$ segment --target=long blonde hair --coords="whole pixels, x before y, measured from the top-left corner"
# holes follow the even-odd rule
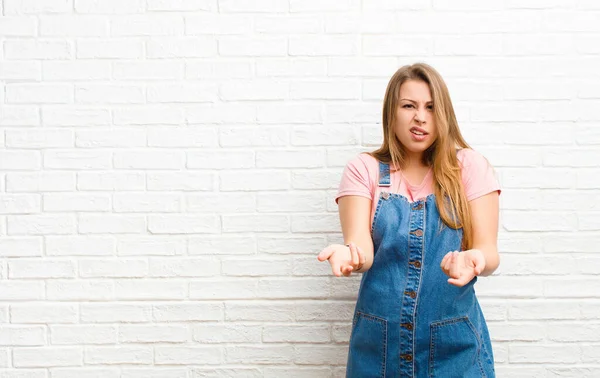
[[[418,80],[427,83],[430,89],[433,103],[434,120],[437,128],[437,137],[435,141],[423,154],[423,163],[433,168],[434,192],[438,209],[442,220],[446,225],[454,229],[463,229],[462,249],[466,250],[471,248],[473,239],[469,206],[464,191],[462,182],[461,171],[457,157],[457,148],[470,148],[461,134],[447,87],[440,74],[432,67],[423,63],[404,66],[397,70],[388,83],[384,99],[382,121],[384,139],[380,148],[372,152],[372,156],[381,161],[389,163],[394,167],[402,168],[406,162],[406,153],[403,146],[395,136],[394,127],[401,85],[408,80]]]

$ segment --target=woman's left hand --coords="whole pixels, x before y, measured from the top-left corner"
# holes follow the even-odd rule
[[[456,286],[461,287],[469,283],[474,277],[479,275],[485,268],[485,258],[482,251],[477,249],[473,249],[459,252],[457,251],[450,252],[445,255],[440,265],[445,274],[449,276],[448,283]]]

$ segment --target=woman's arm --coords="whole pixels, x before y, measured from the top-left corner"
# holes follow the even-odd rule
[[[371,207],[372,203],[370,199],[360,196],[349,195],[338,198],[339,213],[342,231],[345,244],[353,243],[358,247],[365,257],[365,262],[360,269],[353,272],[365,272],[370,268],[373,262],[374,249],[370,231]]]
[[[473,245],[472,249],[460,252],[456,251],[448,252],[442,260],[441,265],[442,270],[449,276],[448,282],[456,286],[461,287],[470,282],[474,277],[479,275],[486,276],[490,275],[496,270],[499,265],[499,256],[497,248],[498,219],[499,215],[499,195],[497,190],[486,195],[470,201],[470,212],[472,217],[473,237]]]
[[[500,261],[497,245],[497,240],[499,221],[499,193],[495,191],[473,200],[469,202],[471,216],[472,220],[473,238],[472,249],[478,249],[483,253],[485,260],[485,268],[479,275],[489,276],[498,268]]]

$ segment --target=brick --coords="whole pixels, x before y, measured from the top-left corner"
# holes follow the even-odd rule
[[[35,39],[30,40],[24,39],[17,40],[10,40],[4,41],[4,57],[9,60],[18,59],[26,60],[31,59],[47,60],[52,59],[71,59],[73,55],[71,43],[65,40],[57,40]]]
[[[186,167],[189,169],[232,169],[255,168],[255,152],[253,151],[227,150],[221,149],[219,150],[208,150],[188,152]]]
[[[13,352],[13,366],[19,368],[45,367],[80,366],[83,360],[83,348],[79,347],[38,347],[34,348],[16,348]]]
[[[39,19],[40,28],[39,33],[41,37],[107,37],[109,24],[106,18],[94,16],[84,16],[80,15],[74,16],[41,16]]]
[[[222,147],[234,147],[251,146],[255,147],[266,146],[283,146],[287,145],[290,138],[290,131],[284,127],[245,127],[225,126],[219,128],[219,142]]]
[[[340,377],[345,375],[345,369],[337,374],[332,372],[330,367],[307,367],[295,365],[291,365],[290,367],[265,367],[264,372],[264,378],[274,378],[284,376],[291,378],[319,378]]]
[[[189,191],[212,191],[216,186],[216,176],[211,173],[185,171],[181,172],[149,172],[147,175],[147,189],[150,191],[166,191],[170,190]]]
[[[217,79],[227,79],[240,78],[248,79],[253,77],[253,67],[250,61],[229,61],[218,60],[214,61],[188,61],[185,65],[185,75],[186,79],[196,80]]]
[[[29,130],[7,130],[5,135],[6,139],[5,143],[7,147],[29,149],[62,148],[71,147],[74,145],[74,136],[72,131],[63,129],[33,129]]]
[[[87,39],[78,40],[76,44],[76,55],[78,59],[140,59],[143,55],[143,43],[141,40],[131,39],[126,39],[113,38],[101,40]]]
[[[114,254],[116,244],[112,237],[104,236],[46,236],[46,254],[49,256],[109,256]]]
[[[183,17],[176,15],[168,15],[164,14],[158,15],[147,15],[136,15],[118,16],[111,18],[110,27],[112,36],[122,37],[141,36],[159,36],[182,35],[184,28]]]
[[[184,74],[184,63],[176,60],[168,61],[170,60],[150,60],[144,61],[141,60],[137,61],[116,61],[112,63],[112,73],[114,78],[118,80],[141,80],[145,81],[164,80],[175,80],[182,79]]]
[[[241,3],[234,0],[219,0],[219,11],[222,13],[246,13],[250,12],[255,13],[282,13],[290,11],[288,1],[280,0],[254,0],[246,1]]]
[[[3,22],[0,26],[0,35],[7,37],[36,37],[37,31],[36,18],[28,16],[7,16],[3,17]]]
[[[55,193],[57,194],[43,194],[43,208],[45,212],[91,212],[106,211],[110,210],[110,198],[108,195],[88,194],[75,194],[71,193],[67,194]]]
[[[142,323],[150,322],[152,319],[152,308],[151,304],[140,303],[136,304],[107,303],[83,303],[80,308],[81,314],[81,322],[84,323]]]
[[[194,237],[190,237],[189,241],[188,252],[191,255],[230,255],[247,255],[256,253],[256,249],[254,237],[250,236],[236,236],[232,235],[222,236],[208,236]]]
[[[196,282],[191,282],[189,287],[190,291],[190,299],[211,300],[234,299],[252,299],[258,297],[258,279],[253,279],[245,278],[235,279],[229,278],[227,281],[219,280]]]
[[[256,368],[233,368],[229,369],[225,368],[190,368],[190,378],[208,378],[233,377],[238,374],[242,374],[244,377],[251,378],[259,378],[264,376],[260,369]]]
[[[147,280],[119,280],[115,282],[115,290],[117,299],[126,300],[173,300],[186,298],[188,290],[185,282],[174,281],[154,280]]]
[[[263,329],[263,338],[264,342],[300,343],[325,343],[330,341],[330,329],[328,325],[295,325],[291,326],[285,325],[265,325]]]
[[[117,249],[119,256],[164,256],[183,255],[186,250],[186,244],[184,239],[171,235],[166,236],[127,236],[119,237]]]
[[[290,223],[287,215],[222,215],[223,232],[285,232],[289,231]]]
[[[187,369],[161,368],[153,367],[150,369],[123,369],[120,378],[188,378]]]
[[[71,0],[51,0],[41,3],[34,0],[7,0],[4,5],[5,14],[27,14],[50,13],[69,13],[71,10]]]
[[[192,258],[178,259],[171,257],[167,259],[162,259],[152,258],[149,262],[149,277],[204,277],[219,276],[221,269],[220,260],[203,258],[203,259]]]
[[[11,323],[22,324],[44,324],[48,323],[55,324],[76,323],[78,319],[77,305],[66,304],[62,303],[46,303],[42,304],[12,304],[10,307],[10,311]]]
[[[41,79],[42,73],[41,63],[33,61],[4,61],[0,63],[0,79],[6,82],[17,81],[37,81]]]
[[[100,127],[96,127],[92,129],[76,130],[75,133],[75,144],[77,147],[92,148],[102,148],[107,147],[122,148],[145,147],[147,143],[147,138],[145,130],[130,128],[106,129]]]
[[[117,0],[74,0],[74,8],[77,13],[86,14],[127,14],[144,13],[144,0],[131,0],[126,2],[122,2]]]
[[[16,214],[39,213],[41,209],[41,197],[36,194],[18,194],[8,195],[0,194],[0,214]]]
[[[70,85],[60,84],[39,84],[35,83],[17,84],[6,84],[6,102],[16,104],[41,103],[57,104],[64,103],[73,103],[73,90]]]
[[[293,359],[294,363],[301,365],[303,364],[312,365],[324,364],[333,365],[345,365],[347,361],[348,351],[346,346],[341,348],[337,346],[326,346],[304,345],[298,345],[294,347]]]
[[[341,12],[335,13],[325,14],[325,33],[348,34],[353,34],[357,33],[368,34],[394,34],[397,28],[397,15],[392,12],[382,13],[384,12],[366,12],[356,13]]]
[[[193,84],[190,83],[181,85],[163,84],[149,85],[147,88],[147,99],[149,103],[191,103],[214,102],[218,99],[218,85],[213,83]]]
[[[7,105],[3,105],[3,111],[0,115],[0,125],[5,126],[39,126],[40,122],[39,109],[34,106],[27,106],[21,105],[17,106]]]
[[[152,347],[140,346],[111,346],[109,347],[86,347],[85,352],[84,361],[86,365],[101,365],[124,364],[151,364],[153,359]]]
[[[198,321],[219,321],[223,319],[223,303],[212,303],[203,301],[201,302],[191,302],[171,304],[158,304],[153,306],[153,320],[157,322]]]
[[[217,11],[217,0],[147,0],[147,7],[148,11]]]
[[[237,15],[213,13],[205,14],[189,16],[185,16],[185,35],[201,35],[205,34],[212,35],[242,34],[247,34],[252,32],[252,17],[245,15]]]
[[[256,119],[256,115],[257,111],[255,106],[244,104],[234,104],[222,103],[224,104],[210,105],[205,105],[201,104],[186,108],[185,111],[185,118],[188,124],[203,124],[210,123],[215,124],[230,123],[234,124],[254,122]]]
[[[505,36],[484,34],[486,35],[456,36],[440,36],[435,38],[434,45],[434,51],[435,55],[460,56],[496,56],[501,55],[506,52],[503,49],[505,41]]]
[[[34,278],[38,279],[49,278],[75,278],[75,267],[71,261],[55,260],[43,259],[45,260],[37,260],[21,259],[17,261],[9,261],[8,266],[9,274],[9,278],[14,279],[23,279]]]
[[[6,301],[31,300],[38,300],[44,298],[44,290],[41,282],[9,281],[5,281],[0,284],[1,291],[0,292],[0,300]]]
[[[223,353],[220,347],[194,346],[196,347],[162,346],[157,346],[155,349],[155,357],[154,361],[156,365],[219,365],[223,360]]]
[[[217,41],[211,37],[157,37],[148,40],[146,44],[146,54],[147,58],[154,59],[185,58],[200,58],[211,57],[217,55]]]
[[[79,345],[84,344],[89,345],[112,344],[117,343],[117,327],[112,325],[108,326],[95,325],[91,326],[87,325],[55,325],[50,327],[50,333],[51,343],[54,345]]]
[[[312,16],[296,15],[291,15],[287,17],[276,16],[272,16],[256,16],[255,21],[254,30],[259,33],[264,34],[309,34],[322,32],[323,28],[323,21],[320,19]]]
[[[82,170],[107,169],[111,168],[111,154],[107,151],[79,151],[74,149],[68,150],[60,149],[62,150],[48,150],[44,151],[44,167],[51,169],[77,169]]]
[[[291,363],[293,354],[293,346],[289,345],[264,345],[260,348],[260,352],[256,347],[242,345],[238,346],[233,345],[225,347],[225,361],[228,363],[261,364],[265,365],[272,364],[278,364]]]
[[[0,241],[0,257],[28,257],[41,256],[43,247],[41,236],[37,238],[33,237],[3,237]]]
[[[113,195],[113,207],[114,211],[119,213],[158,212],[166,213],[171,212],[179,212],[183,206],[183,200],[179,194],[131,193],[122,193]]]
[[[308,99],[341,100],[358,100],[361,96],[361,84],[357,81],[344,81],[340,80],[322,81],[305,81],[291,82],[290,97],[293,99],[304,100]]]
[[[192,127],[176,127],[154,128],[148,129],[148,145],[154,147],[190,147],[194,148],[213,147],[218,147],[218,131],[216,128],[203,126],[194,126]]]
[[[149,106],[145,105],[141,105],[137,107],[117,109],[114,110],[113,117],[115,125],[152,125],[179,124],[183,122],[183,116],[181,110],[176,108],[153,105]]]
[[[210,323],[206,323],[193,326],[193,340],[202,344],[221,343],[260,343],[262,338],[262,327],[259,325],[225,325]]]
[[[183,325],[158,326],[154,325],[150,326],[142,325],[119,325],[118,338],[120,343],[185,343],[189,338],[188,327]]]
[[[185,196],[185,207],[188,212],[210,213],[225,212],[253,212],[256,208],[256,198],[254,193],[220,192],[222,193],[190,194]]]
[[[323,192],[295,192],[290,193],[278,192],[268,192],[266,193],[259,193],[257,197],[257,204],[256,208],[258,212],[291,212],[295,213],[300,212],[318,212],[326,210],[325,201],[325,197]]]
[[[185,156],[182,152],[176,151],[158,151],[154,150],[144,151],[137,151],[115,152],[113,155],[114,167],[118,169],[152,169],[156,170],[161,169],[178,169],[183,168],[185,160]]]
[[[208,233],[218,233],[222,227],[217,216],[211,215],[204,215],[200,216],[196,215],[192,216],[188,215],[155,215],[148,217],[148,230],[154,234],[185,234]]]
[[[237,37],[221,37],[218,41],[218,51],[220,56],[235,57],[277,57],[286,56],[288,49],[288,43],[286,39],[281,37],[256,37],[252,38],[235,36]]]
[[[274,57],[264,58],[256,58],[256,75],[259,77],[305,77],[310,76],[323,77],[327,75],[328,69],[328,61],[326,57],[300,57],[278,58]]]
[[[333,35],[319,36],[296,36],[290,37],[289,44],[289,54],[292,56],[348,56],[357,55],[359,48],[359,42],[358,38],[353,36]]]
[[[114,298],[114,285],[112,281],[97,281],[85,280],[78,281],[57,280],[47,282],[46,287],[46,295],[48,300],[67,301],[106,301]]]
[[[282,171],[257,171],[253,172],[243,171],[238,172],[232,171],[224,171],[220,173],[220,189],[223,191],[237,191],[241,190],[246,191],[271,190],[282,190],[290,188],[290,178],[288,172]]]
[[[51,374],[51,378],[93,378],[97,377],[110,378],[119,378],[120,376],[119,371],[114,369],[105,369],[90,368],[88,367],[83,369],[79,368],[53,368]]]
[[[65,106],[53,106],[51,107],[44,107],[42,110],[42,114],[43,124],[46,126],[57,126],[61,127],[72,126],[87,126],[110,125],[110,114],[108,109],[99,109],[75,106],[63,107]]]
[[[35,170],[39,169],[41,165],[41,160],[39,151],[29,151],[25,150],[11,151],[5,150],[0,152],[0,169],[5,170]]]
[[[148,264],[146,260],[139,259],[97,260],[90,260],[86,259],[78,262],[78,268],[79,276],[85,278],[114,278],[137,277],[142,277],[148,275]]]
[[[255,277],[268,276],[290,276],[292,272],[292,260],[278,260],[272,259],[268,260],[258,259],[248,259],[236,258],[234,259],[223,259],[222,266],[222,271],[224,276],[251,276]]]
[[[575,363],[580,361],[580,348],[575,345],[555,345],[533,344],[530,343],[525,345],[516,343],[509,346],[509,362],[514,363]]]
[[[109,171],[105,172],[77,172],[77,190],[104,191],[129,191],[144,190],[145,188],[146,177],[144,173],[138,172],[116,172]]]
[[[146,220],[144,216],[138,215],[117,215],[113,214],[107,215],[83,214],[79,218],[78,231],[83,234],[113,233],[117,234],[142,233],[146,231]]]
[[[19,326],[6,326],[0,325],[0,346],[9,346],[13,347],[18,346],[41,346],[45,344],[45,328],[42,326],[33,326],[29,327]]]
[[[75,86],[75,102],[83,104],[126,104],[145,103],[145,91],[143,87],[138,85],[118,85],[96,84],[83,84]]]
[[[9,216],[7,220],[7,230],[9,235],[36,235],[59,234],[71,234],[75,233],[76,227],[76,222],[74,216],[70,215],[50,215],[44,214],[42,215],[23,215]]]

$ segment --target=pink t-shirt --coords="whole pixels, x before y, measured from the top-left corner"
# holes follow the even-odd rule
[[[390,172],[391,187],[379,187],[379,162],[370,155],[364,153],[359,155],[348,163],[345,168],[336,198],[336,202],[341,196],[352,195],[362,196],[372,200],[371,222],[377,205],[376,199],[382,190],[403,195],[411,202],[425,197],[433,193],[433,172],[431,168],[421,183],[417,185],[412,185],[404,177],[401,171]],[[483,155],[471,149],[462,149],[457,152],[457,157],[462,170],[462,178],[467,200],[470,201],[494,191],[500,192],[500,187],[492,167]]]

